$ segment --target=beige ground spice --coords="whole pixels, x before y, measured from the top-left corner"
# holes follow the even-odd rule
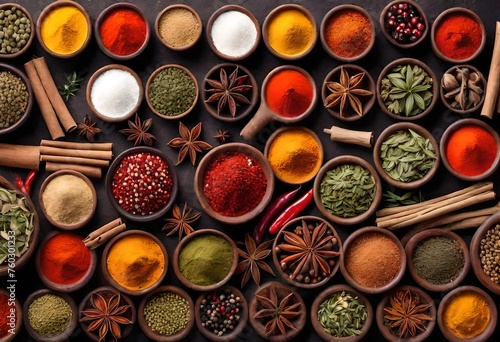
[[[173,8],[164,13],[159,20],[158,29],[161,39],[169,46],[179,48],[187,46],[193,43],[197,39],[200,26],[200,23],[192,12],[184,8]]]

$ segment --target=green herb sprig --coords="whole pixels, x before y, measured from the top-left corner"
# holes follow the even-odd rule
[[[388,208],[389,207],[395,207],[402,206],[419,203],[425,201],[423,195],[419,190],[418,195],[412,191],[407,192],[400,196],[388,190],[386,190],[382,195],[384,203],[384,207]]]
[[[367,310],[365,304],[360,301],[356,296],[354,297],[350,294],[343,291],[335,294],[320,304],[318,311],[318,320],[328,334],[337,337],[344,337],[360,335],[361,334],[361,330],[367,318]]]
[[[66,74],[66,79],[68,83],[58,87],[59,92],[63,98],[67,101],[68,101],[71,96],[75,96],[76,93],[80,88],[81,83],[84,79],[84,75],[80,75],[75,71],[74,71],[70,74]]]

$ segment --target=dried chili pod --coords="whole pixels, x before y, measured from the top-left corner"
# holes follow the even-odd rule
[[[281,230],[283,226],[291,220],[296,217],[312,202],[313,198],[313,189],[311,189],[301,197],[282,212],[269,228],[269,233],[273,234],[277,234]]]

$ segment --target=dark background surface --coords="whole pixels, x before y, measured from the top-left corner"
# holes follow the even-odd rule
[[[194,50],[187,53],[172,52],[164,47],[153,34],[146,50],[135,60],[124,62],[114,61],[102,53],[93,38],[84,53],[70,60],[53,58],[44,52],[36,39],[28,52],[14,60],[1,61],[20,68],[34,55],[45,57],[57,85],[65,83],[64,74],[75,70],[79,73],[86,73],[85,81],[75,97],[70,99],[68,106],[76,121],[81,123],[85,114],[91,114],[85,98],[85,88],[92,73],[104,65],[115,63],[127,65],[139,74],[144,84],[151,73],[159,66],[169,63],[181,64],[192,71],[200,85],[205,75],[214,65],[224,62],[211,51],[206,39],[206,23],[213,12],[225,4],[239,4],[249,9],[262,25],[267,14],[276,7],[287,2],[256,0],[240,1],[193,0],[180,2],[191,6],[200,14],[204,27],[203,37]],[[376,39],[374,48],[366,58],[356,63],[368,70],[375,80],[388,62],[401,57],[416,57],[427,63],[440,79],[443,73],[453,65],[437,59],[432,50],[429,36],[414,49],[404,50],[391,45],[382,34],[378,21],[386,1],[358,0],[352,2],[361,6],[369,12],[376,25]],[[358,155],[373,164],[371,149],[333,142],[321,131],[333,125],[351,129],[373,131],[375,140],[385,127],[395,122],[383,113],[376,104],[369,114],[359,121],[348,123],[337,121],[318,103],[313,113],[300,124],[315,130],[321,138],[325,152],[325,162],[336,156],[347,154]],[[261,42],[256,52],[244,61],[239,62],[251,71],[260,85],[268,72],[279,65],[292,64],[302,67],[313,76],[319,91],[324,78],[333,68],[340,64],[325,53],[318,39],[315,49],[304,59],[292,63],[275,58]],[[487,77],[493,48],[495,22],[500,16],[496,1],[451,1],[419,0],[431,24],[444,9],[456,6],[466,7],[476,12],[482,19],[487,31],[487,44],[481,55],[471,63]],[[219,122],[207,113],[199,100],[195,110],[181,121],[190,128],[202,120],[203,126],[201,138],[215,146],[219,145],[212,137],[219,128],[231,130],[231,141],[242,141],[238,134],[250,117],[234,123]],[[19,131],[0,137],[0,142],[21,144],[38,145],[41,139],[51,139],[36,104],[28,121]],[[177,160],[177,151],[165,145],[169,140],[178,135],[178,120],[168,121],[154,116],[144,100],[138,113],[142,119],[153,117],[152,131],[158,139],[154,146],[162,150],[173,160]],[[89,224],[77,231],[82,237],[118,216],[105,195],[103,179],[92,179],[98,193],[98,207],[95,216]],[[438,175],[420,190],[427,200],[470,185],[455,178],[440,164]],[[433,112],[418,123],[427,128],[439,142],[446,127],[463,117],[450,113],[439,100]],[[197,211],[202,211],[193,191],[194,168],[187,159],[177,169],[180,184],[177,204],[186,201]],[[35,271],[34,259],[17,272],[17,298],[23,303],[29,293],[44,287]],[[101,121],[92,116],[104,133],[98,136],[98,141],[114,142],[114,156],[133,146],[118,130],[126,127],[126,122],[112,124]],[[195,229],[214,228],[223,230],[235,240],[243,241],[245,231],[252,233],[256,220],[240,226],[224,226],[205,215],[194,225]],[[178,240],[177,235],[167,238],[161,230],[163,220],[145,224],[128,223],[128,229],[144,229],[157,235],[167,246],[170,260]],[[313,13],[318,30],[324,16],[330,9],[347,1],[309,1],[288,2],[302,5]],[[152,31],[158,13],[173,1],[132,1],[145,11]],[[117,1],[105,0],[79,0],[94,22],[100,12]],[[346,282],[339,271],[328,284],[317,290],[298,290],[305,300],[308,311],[316,295],[327,286]],[[27,8],[36,22],[42,9],[53,1],[47,0],[21,0],[16,2]],[[98,269],[90,283],[82,289],[71,294],[78,305],[86,293],[105,283]],[[281,124],[271,122],[250,144],[263,151],[266,140]],[[355,229],[376,224],[373,217],[363,223],[350,227],[334,225],[343,240]],[[38,195],[41,184],[49,174],[41,169],[34,183],[32,197],[38,209]],[[308,320],[304,330],[295,340],[320,341]],[[238,341],[262,341],[248,324]],[[25,177],[28,171],[0,167],[0,174],[12,181],[16,172]],[[127,341],[147,341],[137,323]],[[374,321],[367,341],[383,340]],[[164,284],[180,285],[170,266]],[[244,288],[245,297],[250,300],[257,287],[250,281]],[[41,216],[42,237],[55,229]],[[471,270],[462,285],[480,285]],[[195,327],[187,339],[191,341],[204,341],[202,336]],[[276,181],[275,196],[293,188]],[[458,233],[468,242],[475,231],[469,229]],[[78,327],[70,340],[80,340],[86,336]],[[444,340],[436,324],[431,340]],[[304,213],[320,216],[313,202]],[[84,141],[82,137],[73,133],[66,136],[67,141]],[[368,295],[375,310],[381,296]],[[400,284],[414,284],[408,271]],[[431,293],[437,305],[446,293]],[[496,114],[491,124],[498,130],[500,115]],[[241,276],[233,276],[231,284],[239,287]],[[31,340],[23,328],[18,340]],[[303,186],[303,191],[312,186],[312,181]],[[274,279],[263,274],[263,282]],[[199,294],[191,291],[191,296],[194,301]],[[498,341],[500,328],[496,328],[495,336]],[[388,185],[384,182],[384,190],[393,190]],[[133,298],[137,307],[141,297]],[[472,113],[471,117],[479,118],[479,113]],[[101,255],[103,246],[96,251]],[[6,286],[4,277],[0,282]],[[400,237],[405,232],[396,232]]]

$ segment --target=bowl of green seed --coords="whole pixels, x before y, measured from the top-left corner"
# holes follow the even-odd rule
[[[0,58],[6,58],[10,59],[15,58],[22,54],[29,49],[33,40],[35,30],[34,23],[30,14],[23,6],[13,3],[7,3],[0,5]]]

